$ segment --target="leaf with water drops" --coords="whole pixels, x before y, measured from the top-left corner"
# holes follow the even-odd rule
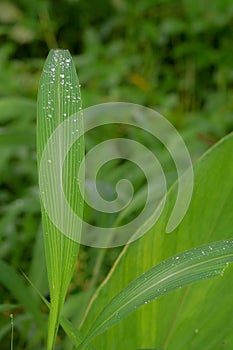
[[[226,240],[216,242],[206,246],[196,248],[182,253],[178,256],[174,256],[162,262],[149,270],[129,284],[108,303],[99,315],[93,324],[89,332],[83,345],[115,324],[144,304],[147,304],[153,300],[177,289],[199,281],[222,275],[228,263],[233,261],[233,240]],[[83,348],[81,344],[78,349]]]
[[[186,215],[178,227],[169,235],[165,234],[167,224],[177,197],[177,184],[174,184],[167,194],[166,203],[160,218],[150,231],[134,243],[125,246],[107,277],[94,295],[83,318],[81,329],[84,334],[88,333],[94,321],[103,309],[103,305],[107,305],[115,296],[133,280],[154,266],[176,254],[200,246],[205,246],[215,241],[231,239],[233,223],[233,164],[230,160],[232,156],[233,142],[233,133],[225,137],[197,161],[194,166],[194,190],[191,203]],[[134,350],[140,348],[183,349],[187,349],[191,343],[194,350],[204,349],[208,350],[224,348],[232,350],[233,339],[231,310],[233,306],[232,292],[233,288],[233,264],[230,264],[223,277],[211,279],[189,286],[182,288],[138,309],[113,327],[95,338],[93,342],[97,349],[107,349],[116,350],[121,349]],[[225,185],[215,186],[222,183]]]
[[[37,146],[40,190],[45,249],[51,302],[49,320],[47,349],[52,350],[55,343],[61,312],[68,286],[72,276],[79,248],[79,244],[59,230],[59,225],[52,219],[48,209],[52,208],[61,222],[67,222],[67,231],[81,232],[81,224],[75,228],[73,221],[66,218],[64,214],[62,198],[64,193],[71,208],[81,218],[83,213],[83,200],[78,186],[77,175],[80,163],[84,155],[84,148],[83,137],[80,138],[78,143],[73,142],[73,146],[69,150],[63,162],[64,150],[76,132],[76,138],[83,127],[82,115],[80,111],[81,107],[81,99],[79,83],[75,68],[69,50],[51,50],[46,60],[40,82],[38,96],[37,139]],[[51,140],[56,130],[65,124],[70,126],[63,129],[53,143]],[[71,118],[76,114],[77,118]]]

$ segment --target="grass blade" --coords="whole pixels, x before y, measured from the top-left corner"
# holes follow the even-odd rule
[[[19,304],[0,304],[0,312],[4,312],[6,311],[13,310],[20,306]]]
[[[68,286],[72,276],[79,248],[79,244],[66,236],[57,227],[48,214],[43,203],[44,195],[48,199],[50,206],[54,207],[57,214],[61,221],[67,220],[64,214],[63,206],[61,198],[64,191],[70,206],[75,213],[82,218],[83,208],[83,201],[78,187],[77,176],[80,162],[84,154],[84,149],[83,138],[70,149],[68,155],[63,164],[62,159],[62,154],[64,146],[68,144],[72,136],[71,129],[77,131],[82,130],[82,119],[79,112],[79,118],[70,126],[70,130],[58,139],[55,149],[56,154],[52,148],[48,164],[49,169],[44,173],[40,172],[42,157],[46,146],[52,134],[65,120],[69,122],[69,117],[77,113],[81,108],[79,83],[73,62],[68,50],[51,50],[45,63],[40,83],[38,94],[38,114],[37,143],[40,187],[42,214],[42,220],[44,235],[44,240],[51,302],[49,319],[47,349],[52,350],[54,347],[62,308],[65,298]],[[67,230],[71,229],[81,233],[81,227],[75,227],[73,221],[67,221],[69,226]],[[55,163],[60,165],[58,173],[53,165]],[[47,183],[49,184],[46,189],[46,194],[43,185]]]
[[[82,334],[70,321],[63,317],[61,317],[61,325],[63,329],[72,341],[73,343],[76,347],[80,345],[84,340],[84,336]],[[87,343],[84,348],[84,350],[95,350],[95,348],[89,343]]]
[[[75,346],[79,346],[84,340],[84,337],[82,333],[67,319],[63,316],[61,316],[60,319],[60,323],[63,329],[72,341]],[[23,274],[25,278],[39,296],[40,298],[47,307],[49,310],[50,308],[50,304],[41,293],[38,289],[27,276],[28,275]],[[86,344],[85,349],[83,350],[94,350],[94,347],[90,344]],[[0,306],[1,308],[1,304]]]
[[[0,283],[4,285],[16,298],[20,305],[24,307],[27,312],[33,316],[33,318],[42,329],[44,325],[44,321],[41,313],[39,304],[38,300],[32,292],[28,287],[25,282],[21,275],[11,266],[7,263],[0,260]],[[4,305],[1,305],[2,310],[4,307]],[[9,305],[5,305],[8,309]]]
[[[75,346],[79,346],[84,340],[84,337],[82,333],[67,319],[63,316],[61,316],[60,319],[60,323],[63,329],[72,341]],[[24,274],[25,279],[26,279],[39,296],[48,309],[50,309],[50,304],[41,293],[38,289],[26,275]],[[90,344],[86,344],[84,350],[94,350],[94,347]]]
[[[178,256],[174,256],[162,262],[149,270],[133,281],[112,299],[106,306],[97,318],[89,331],[85,341],[77,348],[79,349],[93,338],[102,333],[144,304],[146,304],[155,299],[177,289],[193,283],[213,277],[222,275],[228,263],[233,261],[233,240],[226,240],[213,243],[206,246],[195,248],[182,253]]]

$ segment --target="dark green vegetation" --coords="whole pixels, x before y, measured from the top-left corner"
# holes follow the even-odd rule
[[[26,281],[21,272],[25,272],[45,297],[49,296],[42,241],[35,146],[36,116],[36,97],[40,74],[49,49],[57,46],[68,48],[74,57],[82,87],[82,97],[84,107],[97,103],[112,101],[125,101],[143,104],[161,112],[176,126],[183,136],[194,161],[207,149],[233,130],[232,103],[233,60],[232,41],[232,29],[233,9],[232,1],[140,1],[132,3],[128,1],[84,1],[36,2],[23,0],[12,2],[0,2],[0,128],[0,178],[1,182],[0,201],[0,283],[0,304],[21,304],[14,309],[15,339],[14,349],[44,349],[46,329],[44,321],[47,311],[31,288],[25,287]],[[113,344],[113,349],[144,347],[165,347],[169,349],[191,349],[201,349],[207,336],[203,329],[213,321],[209,331],[213,336],[209,341],[208,349],[221,348],[231,350],[233,341],[226,329],[219,331],[218,314],[222,324],[230,325],[231,316],[226,311],[226,301],[230,310],[232,297],[229,280],[232,276],[232,269],[226,270],[226,277],[171,295],[143,308],[120,325],[110,330],[107,337],[97,338],[97,349],[109,349],[113,339],[118,339],[119,343]],[[118,272],[112,275],[113,284],[121,288],[141,273],[162,260],[187,249],[214,241],[232,237],[232,171],[231,158],[232,142],[230,138],[213,152],[209,163],[197,166],[197,192],[189,213],[179,231],[168,237],[158,237],[155,260],[150,252],[151,242],[149,238],[137,248],[133,245],[129,247],[120,262]],[[68,301],[65,307],[65,315],[73,319],[75,325],[79,324],[83,310],[90,296],[103,279],[121,249],[97,250],[83,247],[80,252],[79,260],[70,288]],[[120,171],[109,172],[108,168],[101,176],[111,188],[110,195],[114,194],[114,184],[117,177],[124,169],[134,174],[133,179],[136,190],[144,183],[143,176],[124,162],[121,167],[114,163],[110,166]],[[85,332],[106,301],[110,300],[118,290],[106,285],[84,325]],[[10,312],[3,310],[0,320],[0,339],[1,349],[9,349],[10,339]],[[160,147],[152,140],[135,130],[117,130],[108,127],[108,135],[126,135],[142,142],[152,149]],[[134,335],[133,319],[139,326],[143,313],[145,318],[143,330],[147,343],[143,344]],[[103,132],[86,135],[87,150],[103,139]],[[57,349],[70,349],[64,333],[60,330]],[[127,274],[125,260],[133,262],[136,256],[141,259],[134,267],[133,275]],[[169,184],[175,179],[175,169],[164,160]],[[156,308],[158,309],[155,323],[156,331],[153,336],[148,333]],[[95,223],[100,219],[86,208],[86,216]],[[113,219],[101,215],[101,224],[106,225]],[[128,339],[134,339],[135,344],[129,346]],[[190,229],[190,222],[196,222],[195,228]],[[201,301],[206,308],[201,315]],[[159,222],[160,232],[163,232],[163,223]],[[145,256],[150,256],[150,261],[144,262]],[[119,282],[119,277],[124,275],[124,281]],[[182,231],[186,238],[181,240]],[[205,303],[207,298],[214,302]],[[163,162],[162,149],[160,157]],[[203,289],[206,293],[204,300]]]

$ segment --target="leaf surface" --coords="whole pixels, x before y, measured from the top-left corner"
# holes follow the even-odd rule
[[[233,165],[231,161],[233,145],[233,135],[230,134],[219,142],[200,159],[194,167],[195,177],[194,191],[191,204],[185,217],[179,226],[170,234],[165,234],[165,229],[176,198],[177,185],[173,186],[168,195],[165,207],[159,220],[149,232],[137,241],[125,247],[103,284],[96,293],[89,306],[82,328],[82,333],[88,334],[97,318],[108,303],[127,285],[152,267],[172,256],[202,245],[209,245],[213,242],[232,238],[233,218]],[[232,331],[233,321],[229,311],[233,306],[233,270],[231,265],[222,278],[203,281],[199,284],[188,286],[143,306],[101,335],[98,336],[92,341],[97,348],[134,350],[139,348],[182,349],[197,349],[204,348],[208,350],[225,346],[225,349],[231,349],[233,345],[233,336]]]
[[[182,253],[178,256],[171,257],[152,268],[133,281],[127,286],[111,300],[97,318],[87,335],[86,342],[103,332],[115,324],[119,322],[128,315],[144,304],[147,304],[153,300],[170,292],[187,285],[213,277],[221,276],[226,268],[228,263],[233,261],[233,240],[215,242],[207,246],[196,248]]]
[[[76,231],[79,235],[81,231],[81,222],[78,226],[65,214],[63,195],[65,195],[71,209],[81,218],[83,211],[83,202],[78,185],[77,175],[80,163],[84,155],[84,142],[82,137],[78,142],[72,141],[72,146],[64,156],[65,150],[74,138],[74,134],[78,136],[83,127],[82,114],[78,113],[81,107],[81,99],[78,79],[72,59],[68,50],[51,50],[46,60],[41,78],[38,95],[37,142],[39,173],[39,178],[42,212],[42,219],[46,257],[51,303],[49,321],[47,349],[52,350],[54,346],[62,308],[75,265],[79,248],[79,244],[66,233]],[[51,209],[56,215],[56,221],[51,215]],[[57,135],[53,142],[52,135]],[[75,120],[70,118],[77,114]],[[62,131],[55,134],[58,129]],[[63,231],[59,225],[63,225]]]

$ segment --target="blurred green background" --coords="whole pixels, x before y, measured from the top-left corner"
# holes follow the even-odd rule
[[[233,80],[233,40],[233,0],[184,0],[180,1],[164,0],[141,0],[133,2],[129,0],[67,0],[39,1],[17,0],[0,2],[0,202],[0,258],[11,265],[17,271],[25,271],[46,296],[48,291],[41,239],[40,214],[37,176],[36,153],[36,99],[39,80],[42,68],[49,49],[58,47],[69,49],[74,59],[82,88],[83,107],[111,101],[123,101],[141,104],[157,110],[170,120],[183,136],[194,161],[207,149],[225,135],[233,130],[232,100]],[[75,292],[85,291],[88,286],[95,263],[96,251],[83,247],[80,256],[80,261],[77,266],[78,278],[74,278],[71,290]],[[19,308],[14,313],[19,316],[15,332],[15,349],[29,349],[28,340],[36,331],[30,327],[26,311]],[[4,312],[0,317],[0,339],[1,349],[8,349],[10,340],[10,327],[9,312]],[[95,284],[100,283],[119,251],[112,249],[106,255],[104,263],[95,276]],[[0,303],[15,303],[15,296],[4,286],[0,286]],[[91,135],[87,137],[87,148],[99,140],[92,140]],[[38,273],[38,261],[41,266]]]

